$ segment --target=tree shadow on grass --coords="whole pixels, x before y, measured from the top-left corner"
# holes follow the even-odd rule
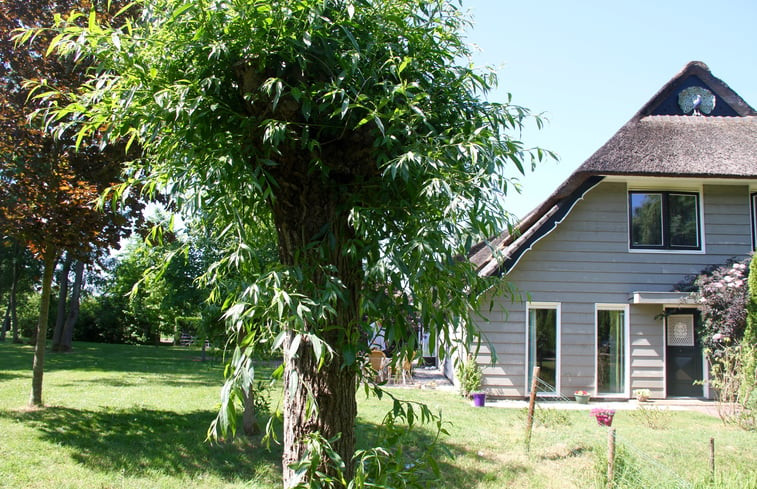
[[[138,477],[149,477],[157,473],[192,478],[206,474],[230,481],[255,479],[261,483],[275,487],[281,484],[281,447],[272,443],[270,450],[249,441],[239,440],[232,443],[212,444],[205,442],[206,428],[217,413],[209,410],[180,413],[163,410],[134,408],[120,409],[104,408],[97,410],[76,409],[65,407],[50,407],[39,410],[25,411],[0,411],[0,417],[18,422],[38,431],[43,439],[52,445],[70,449],[72,460],[94,471]],[[436,460],[442,475],[441,483],[427,485],[429,488],[464,487],[473,480],[485,480],[492,475],[485,464],[481,468],[461,467],[451,458],[441,456]],[[434,441],[435,435],[431,428],[418,426],[402,446],[403,452],[409,456],[407,463],[414,463],[412,457]],[[358,448],[366,448],[374,445],[381,425],[360,419],[357,426]],[[453,442],[444,436],[439,443],[456,457],[477,456],[476,448]]]
[[[29,411],[0,411],[0,417],[14,420],[36,429],[52,444],[71,448],[73,460],[93,470],[133,476],[143,476],[157,472],[172,476],[179,475],[191,477],[203,474],[214,475],[225,480],[242,480],[269,475],[272,483],[280,482],[281,464],[281,448],[272,444],[271,450],[241,439],[233,443],[213,444],[205,442],[206,428],[215,415],[213,411],[197,411],[188,413],[134,408],[91,411],[64,407],[49,407],[44,409]]]

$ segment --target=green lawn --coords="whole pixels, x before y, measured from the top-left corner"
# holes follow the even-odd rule
[[[0,488],[280,488],[280,449],[265,450],[258,442],[240,441],[216,446],[204,442],[207,428],[214,416],[222,377],[220,365],[199,361],[199,351],[184,348],[85,344],[77,343],[72,354],[48,354],[43,394],[47,408],[32,411],[26,408],[31,382],[31,347],[0,343]],[[428,403],[434,411],[442,411],[450,435],[443,440],[455,458],[440,460],[444,479],[441,488],[597,488],[598,472],[602,472],[607,433],[584,412],[558,412],[542,407],[528,455],[523,445],[524,419],[522,411],[491,408],[473,408],[456,394],[432,390],[394,389],[396,396]],[[621,481],[617,487],[693,487],[734,488],[757,487],[757,434],[723,426],[718,419],[695,413],[671,412],[667,429],[653,430],[629,412],[619,412],[614,419],[619,442],[617,470]],[[366,399],[360,391],[359,443],[366,445],[389,406],[387,400]],[[709,437],[716,439],[716,481],[709,482]],[[417,443],[422,444],[429,433],[419,433]]]

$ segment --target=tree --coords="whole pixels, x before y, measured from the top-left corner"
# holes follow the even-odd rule
[[[98,251],[116,245],[127,220],[125,216],[115,213],[108,203],[100,211],[94,204],[105,189],[118,182],[123,154],[123,148],[110,152],[101,150],[101,138],[97,133],[84,140],[75,140],[60,134],[55,139],[41,126],[24,123],[39,103],[30,99],[25,80],[34,79],[55,84],[61,90],[73,92],[86,80],[83,70],[78,69],[73,59],[55,59],[46,57],[46,48],[54,34],[43,29],[22,49],[16,47],[10,34],[16,29],[41,26],[48,22],[55,8],[68,9],[91,5],[90,1],[10,0],[4,2],[0,14],[0,55],[4,69],[0,79],[0,180],[0,232],[25,244],[43,264],[42,295],[34,356],[32,390],[29,404],[42,405],[42,385],[49,307],[54,269],[61,253],[65,250],[81,260],[88,260]]]
[[[243,246],[254,247],[248,231],[256,220],[270,218],[274,225],[279,263],[246,278],[248,285],[226,314],[267,330],[284,355],[284,482],[288,488],[299,481],[293,465],[308,456],[307,443],[315,435],[329,441],[346,469],[322,462],[323,473],[350,480],[353,471],[356,384],[362,373],[370,324],[381,318],[389,338],[410,346],[406,317],[416,315],[431,332],[431,342],[452,343],[452,323],[476,338],[472,319],[483,293],[504,283],[478,275],[472,264],[462,258],[472,243],[494,234],[505,226],[499,198],[507,187],[506,168],[544,157],[543,150],[529,151],[509,133],[520,128],[528,112],[519,106],[486,102],[483,98],[496,82],[494,75],[480,73],[467,63],[470,53],[462,35],[469,22],[456,4],[441,0],[274,0],[256,2],[204,0],[142,0],[140,18],[120,29],[91,19],[87,26],[77,26],[82,14],[59,18],[52,47],[61,57],[94,58],[91,80],[80,94],[46,93],[48,122],[70,117],[82,139],[101,133],[110,141],[134,140],[144,150],[144,157],[130,164],[129,175],[149,188],[167,190],[174,205],[188,214],[200,207],[219,231],[239,237]],[[57,131],[64,133],[72,127],[64,123]]]
[[[0,341],[4,341],[8,330],[11,331],[13,342],[21,342],[18,317],[18,298],[32,290],[34,284],[38,282],[40,273],[37,263],[27,249],[15,239],[9,238],[2,241],[0,245],[0,291],[7,295],[7,305],[0,335]]]

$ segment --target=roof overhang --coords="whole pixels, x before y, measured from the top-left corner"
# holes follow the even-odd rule
[[[634,304],[647,304],[670,305],[674,306],[683,305],[693,306],[697,304],[695,300],[691,298],[690,293],[684,292],[668,292],[646,291],[634,291],[628,302]]]

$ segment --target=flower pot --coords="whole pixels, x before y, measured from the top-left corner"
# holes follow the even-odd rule
[[[472,402],[473,406],[478,407],[484,407],[485,405],[486,392],[476,392],[471,394]]]
[[[611,426],[615,412],[615,411],[611,409],[596,408],[591,410],[591,416],[595,417],[597,423],[601,426]]]
[[[575,397],[575,401],[579,404],[588,404],[588,403],[590,399],[590,395],[588,394],[583,394],[585,395],[579,394],[575,394],[574,397]]]
[[[596,418],[597,421],[600,426],[608,426],[608,427],[612,425],[613,417],[613,415],[597,415]]]

